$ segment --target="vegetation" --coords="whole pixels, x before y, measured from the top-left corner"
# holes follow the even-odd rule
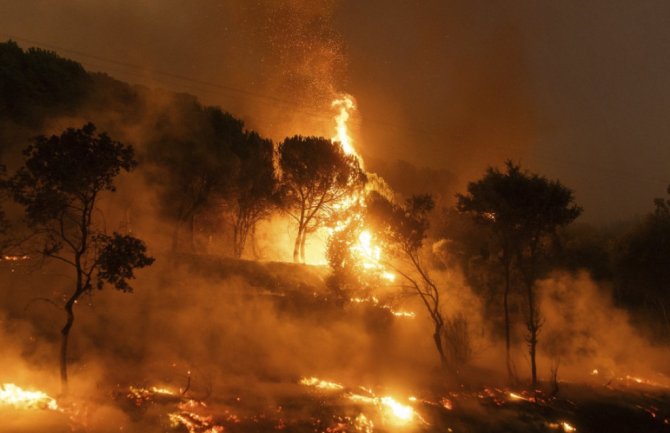
[[[510,358],[510,335],[509,296],[511,285],[513,265],[520,275],[526,290],[528,342],[531,367],[532,387],[537,383],[536,349],[542,320],[536,304],[535,284],[540,274],[540,259],[548,253],[550,237],[556,234],[556,229],[572,222],[581,212],[581,208],[575,205],[572,192],[557,181],[550,181],[537,175],[523,172],[519,167],[508,160],[505,173],[490,167],[481,180],[469,183],[467,195],[458,195],[458,210],[471,214],[476,223],[489,227],[497,240],[504,277],[503,300],[505,323],[505,335],[507,367],[510,378],[513,374]]]
[[[222,249],[235,260],[244,257],[259,222],[274,215],[287,215],[296,228],[292,245],[293,261],[304,263],[306,240],[318,229],[332,224],[337,213],[345,207],[362,218],[349,220],[330,239],[327,255],[332,271],[328,284],[337,296],[338,309],[350,299],[347,292],[381,285],[380,281],[362,279],[363,267],[350,256],[364,225],[384,242],[385,264],[401,277],[402,285],[420,300],[432,322],[431,335],[441,365],[453,371],[473,355],[467,340],[468,322],[463,314],[445,314],[445,292],[434,277],[436,269],[462,269],[466,282],[485,305],[483,316],[492,335],[505,344],[508,376],[517,376],[509,353],[514,345],[514,323],[525,324],[533,387],[538,381],[536,357],[543,316],[537,305],[537,282],[554,270],[576,272],[585,269],[596,279],[612,285],[616,301],[660,339],[670,340],[670,298],[666,289],[670,276],[670,199],[657,199],[651,212],[641,220],[608,229],[571,224],[581,213],[570,190],[560,183],[526,171],[509,161],[502,169],[492,167],[457,196],[457,205],[448,207],[447,191],[440,191],[437,210],[431,195],[415,195],[404,201],[370,192],[363,203],[368,177],[355,157],[346,155],[338,144],[322,137],[292,136],[277,144],[246,127],[242,121],[218,108],[203,106],[194,97],[134,87],[99,74],[88,74],[80,65],[43,50],[22,50],[13,42],[0,44],[0,134],[3,160],[11,169],[21,161],[13,176],[3,182],[4,190],[21,206],[23,220],[40,246],[40,253],[71,268],[76,282],[64,305],[67,319],[61,333],[61,379],[67,383],[68,338],[74,322],[75,303],[85,294],[106,284],[127,293],[135,270],[152,264],[144,243],[127,232],[107,234],[96,210],[105,196],[115,190],[119,175],[140,168],[133,182],[147,182],[156,195],[159,214],[170,222],[170,229],[157,228],[171,243],[172,253],[205,252],[199,239],[219,234],[228,241]],[[97,132],[92,123],[50,137],[39,135],[21,156],[16,148],[30,142],[29,137],[44,133],[52,120],[87,118],[134,148]],[[453,178],[430,171],[423,174],[421,186],[453,188]],[[19,220],[10,210],[0,214],[0,235]],[[448,254],[440,258],[437,246],[444,246]]]
[[[350,198],[361,191],[366,181],[366,177],[355,156],[346,155],[339,144],[324,138],[294,136],[283,141],[279,147],[279,164],[282,175],[281,181],[286,212],[297,222],[297,231],[293,252],[293,261],[305,263],[305,244],[308,235],[324,225],[346,198]]]
[[[100,289],[108,283],[118,290],[126,292],[133,291],[127,280],[134,278],[134,270],[150,265],[154,259],[146,255],[146,247],[142,241],[127,234],[106,234],[95,218],[96,206],[103,193],[115,191],[114,180],[122,171],[131,171],[136,165],[132,148],[109,138],[106,134],[95,134],[95,126],[89,122],[80,129],[68,129],[59,136],[46,137],[40,136],[24,150],[25,164],[8,181],[7,186],[15,201],[24,207],[26,224],[33,230],[42,246],[41,252],[45,257],[59,261],[71,267],[75,275],[75,286],[64,304],[67,320],[61,331],[60,374],[64,391],[67,387],[68,378],[67,365],[67,353],[69,334],[75,319],[74,306],[81,296],[95,288]]]
[[[431,196],[426,195],[410,197],[402,207],[393,203],[381,195],[373,192],[368,199],[368,206],[369,218],[373,227],[378,228],[380,232],[384,234],[400,260],[393,268],[409,284],[412,291],[419,296],[433,323],[433,331],[432,336],[442,367],[447,368],[456,373],[455,369],[449,365],[443,343],[443,339],[445,331],[445,319],[443,311],[443,303],[441,290],[431,276],[421,257],[422,248],[427,237],[429,212],[433,210],[434,204]],[[402,266],[400,262],[406,262],[408,266]]]

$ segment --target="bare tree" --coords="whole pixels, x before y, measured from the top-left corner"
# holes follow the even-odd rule
[[[433,339],[435,347],[438,353],[441,366],[453,373],[457,373],[454,366],[450,364],[444,348],[443,339],[445,328],[445,319],[442,307],[441,291],[429,273],[427,267],[421,259],[421,250],[429,228],[428,215],[435,205],[430,195],[424,195],[414,196],[407,200],[404,206],[397,205],[378,193],[373,192],[367,197],[368,221],[376,228],[376,232],[382,234],[386,237],[389,248],[399,260],[396,264],[389,263],[396,272],[401,275],[409,285],[410,290],[420,298],[433,323]]]

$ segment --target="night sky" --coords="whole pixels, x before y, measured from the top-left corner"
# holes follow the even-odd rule
[[[219,105],[244,119],[248,125],[276,139],[294,133],[330,134],[329,100],[341,91],[354,95],[360,109],[354,125],[359,149],[369,159],[405,160],[417,165],[448,169],[458,175],[459,187],[480,176],[487,165],[500,164],[506,157],[575,189],[578,202],[585,207],[583,221],[612,222],[651,211],[653,198],[663,196],[670,180],[670,1],[450,1],[350,0],[317,2],[305,0],[269,1],[119,1],[84,0],[64,2],[0,0],[0,39],[14,38],[22,47],[41,46],[83,63],[86,69],[105,72],[126,81],[197,94],[204,102]]]

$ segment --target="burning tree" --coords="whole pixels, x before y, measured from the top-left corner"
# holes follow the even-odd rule
[[[503,302],[505,318],[506,356],[508,372],[512,376],[510,353],[510,323],[508,299],[511,290],[512,272],[515,269],[520,272],[526,292],[528,310],[526,320],[531,368],[532,386],[537,384],[536,359],[536,350],[541,321],[536,305],[534,285],[539,275],[539,260],[547,250],[547,238],[555,233],[557,228],[569,224],[580,215],[582,209],[574,203],[573,192],[556,181],[550,181],[543,177],[522,171],[519,166],[507,160],[505,173],[490,167],[483,178],[468,185],[468,195],[458,195],[458,209],[469,214],[480,224],[490,227],[496,239],[501,252],[500,259],[504,274],[505,286],[503,292]]]
[[[298,228],[294,245],[293,258],[295,262],[305,262],[305,244],[307,236],[317,230],[347,200],[355,201],[356,194],[361,191],[366,181],[366,177],[355,156],[346,154],[339,143],[320,137],[309,137],[296,136],[285,139],[279,146],[279,164],[281,171],[281,181],[286,212],[297,222]]]
[[[67,318],[61,331],[60,374],[63,391],[67,390],[67,357],[68,339],[74,320],[74,305],[82,295],[109,284],[122,292],[131,292],[132,288],[127,281],[134,278],[134,270],[152,264],[154,259],[146,255],[146,247],[142,241],[132,236],[115,233],[108,235],[95,224],[94,215],[96,204],[102,192],[115,192],[114,179],[123,171],[129,172],[137,165],[132,147],[113,140],[104,133],[95,135],[95,126],[89,122],[80,129],[67,129],[59,136],[46,137],[40,136],[24,150],[25,163],[8,182],[8,187],[15,201],[25,208],[25,220],[42,241],[41,251],[44,256],[61,262],[72,268],[76,278],[73,290],[64,305]]]
[[[431,195],[422,195],[414,196],[407,200],[403,206],[394,203],[376,192],[372,192],[368,197],[367,203],[368,219],[381,235],[387,239],[389,250],[394,251],[396,256],[401,262],[392,268],[407,281],[411,290],[419,296],[433,322],[433,340],[439,355],[441,367],[455,371],[449,363],[444,349],[443,340],[445,328],[445,319],[442,309],[441,291],[430,275],[426,266],[421,259],[421,250],[429,229],[428,215],[435,206]]]

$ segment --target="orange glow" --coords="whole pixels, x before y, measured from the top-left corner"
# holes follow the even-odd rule
[[[362,159],[353,146],[353,140],[349,134],[347,122],[350,118],[350,112],[355,109],[353,98],[349,95],[343,95],[342,97],[332,101],[331,106],[336,109],[338,113],[335,118],[336,123],[335,134],[331,139],[332,141],[339,142],[344,152],[348,155],[354,155],[359,161],[362,168],[363,164]]]
[[[342,390],[344,387],[338,383],[326,381],[315,377],[308,377],[310,378],[305,377],[300,380],[300,384],[307,386],[313,387],[324,390]]]
[[[57,410],[59,409],[57,401],[42,391],[33,391],[25,390],[15,384],[9,383],[4,383],[0,389],[0,405],[11,406],[18,409],[42,409]]]
[[[576,428],[571,425],[567,422],[564,421],[560,423],[566,433],[575,432],[576,432]]]
[[[386,410],[387,414],[391,415],[390,419],[397,424],[404,424],[408,423],[412,421],[414,417],[414,411],[412,407],[403,404],[398,402],[392,397],[388,396],[380,398],[381,403]]]

